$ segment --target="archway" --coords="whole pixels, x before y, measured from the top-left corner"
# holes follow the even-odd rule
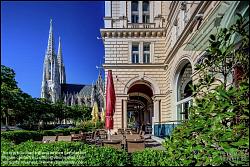
[[[137,129],[141,128],[145,131],[146,128],[152,126],[153,108],[153,101],[152,99],[153,95],[153,91],[151,87],[150,87],[148,83],[142,81],[138,81],[134,83],[128,88],[128,93],[127,112],[127,121],[126,119],[128,128],[137,128]]]

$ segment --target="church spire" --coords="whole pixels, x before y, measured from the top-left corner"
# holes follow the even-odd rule
[[[61,83],[66,83],[66,78],[65,69],[62,56],[61,40],[60,36],[59,35],[59,39],[58,50],[57,57],[59,68],[60,82]]]
[[[53,34],[52,19],[50,19],[50,27],[49,34],[48,43],[47,50],[47,54],[50,58],[51,55],[51,58],[54,54],[54,45]]]
[[[60,85],[59,74],[57,58],[54,52],[54,46],[53,31],[52,20],[51,18],[50,23],[49,34],[47,48],[44,60],[43,78],[42,85],[41,97],[45,97],[51,100],[54,102],[60,97],[61,89]]]

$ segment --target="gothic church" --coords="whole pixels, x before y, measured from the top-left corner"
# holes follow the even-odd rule
[[[66,105],[85,105],[89,107],[93,106],[94,102],[97,102],[99,110],[104,107],[104,84],[100,72],[97,80],[95,84],[90,85],[68,84],[66,82],[66,78],[65,67],[63,62],[62,53],[61,40],[59,36],[59,42],[57,56],[54,52],[54,43],[52,25],[52,20],[50,20],[50,28],[49,33],[48,44],[47,49],[45,55],[43,69],[43,75],[41,91],[41,98],[45,98],[48,99],[54,103],[59,100],[63,101]]]

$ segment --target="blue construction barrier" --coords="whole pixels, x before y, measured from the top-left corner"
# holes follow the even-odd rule
[[[173,124],[155,124],[154,127],[154,136],[156,136],[162,138],[169,136],[170,136],[174,128],[180,124],[181,123],[176,124],[172,123]]]

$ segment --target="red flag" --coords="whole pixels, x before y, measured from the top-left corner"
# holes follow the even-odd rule
[[[112,71],[110,70],[108,70],[107,82],[106,91],[106,112],[105,125],[106,129],[113,129],[113,117],[115,109],[115,103],[116,99],[114,86],[113,82]]]

